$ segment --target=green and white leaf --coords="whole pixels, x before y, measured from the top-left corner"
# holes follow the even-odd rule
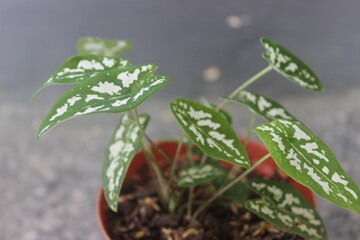
[[[140,147],[143,135],[136,121],[130,118],[128,114],[125,114],[121,120],[114,133],[105,154],[102,173],[102,180],[105,198],[109,206],[113,211],[117,212],[118,198],[120,191],[130,163]],[[142,129],[146,128],[150,118],[148,115],[140,115],[139,119]]]
[[[242,91],[239,95],[242,100],[240,100],[229,98],[222,98],[232,102],[239,103],[247,106],[251,111],[260,116],[270,121],[278,119],[281,119],[298,122],[298,120],[294,117],[281,105],[275,101],[267,97],[261,96],[261,95],[246,91]]]
[[[276,120],[275,122],[262,124],[256,128],[254,130],[267,147],[272,157],[281,169],[294,179],[300,183],[311,189],[320,196],[342,207],[347,208],[360,214],[360,192],[357,186],[342,168],[333,153],[325,143],[306,128],[300,124],[284,120]]]
[[[248,198],[249,191],[245,183],[239,182],[233,185],[233,186],[223,193],[223,196],[231,200],[235,203],[237,204],[244,205],[246,201]]]
[[[122,51],[127,50],[131,50],[132,46],[131,42],[123,40],[110,40],[98,38],[88,37],[83,37],[85,38],[80,38],[77,43],[78,54],[81,55],[88,55],[109,56],[118,56]]]
[[[122,68],[132,65],[128,60],[118,57],[89,56],[73,56],[66,60],[50,77],[34,94],[32,97],[32,100],[40,90],[48,86],[55,84],[73,84],[81,82],[81,81],[99,77],[99,75],[103,74],[110,70],[115,69]]]
[[[171,109],[175,117],[182,128],[189,137],[206,155],[248,168],[250,164],[248,156],[243,146],[238,139],[236,134],[226,119],[222,115],[222,114],[210,108],[204,106],[196,102],[184,99],[178,99],[176,103],[171,103]]]
[[[158,66],[150,64],[145,65],[131,66],[126,68],[109,70],[106,74],[101,74],[96,77],[80,83],[65,93],[53,106],[39,127],[38,136],[39,137],[51,128],[61,122],[74,117],[92,114],[109,112],[113,113],[126,111],[136,107],[169,82],[171,78],[161,75],[152,75]]]
[[[322,83],[320,81],[313,71],[301,60],[285,48],[278,44],[271,41],[271,40],[262,37],[261,42],[265,49],[266,53],[263,54],[263,56],[270,64],[273,68],[275,70],[288,79],[311,91],[322,91],[323,89]]]
[[[220,109],[219,111],[230,124],[232,124],[232,118],[230,113],[224,109]],[[216,105],[209,101],[205,98],[201,98],[202,103],[207,107],[211,108],[215,110],[217,107]]]
[[[198,165],[193,165],[186,169],[180,172],[178,181],[178,185],[181,187],[186,187],[195,186],[206,183],[214,179],[219,177],[224,176],[225,172],[223,169],[211,164],[196,164]]]
[[[256,179],[248,181],[248,186],[255,192],[262,196],[262,199],[249,200],[245,203],[245,207],[257,215],[263,218],[281,230],[287,232],[299,235],[305,238],[321,240],[327,239],[325,228],[321,218],[314,208],[303,195],[290,185],[288,184],[270,180]]]

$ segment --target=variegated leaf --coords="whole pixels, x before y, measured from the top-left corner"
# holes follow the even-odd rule
[[[206,183],[216,178],[223,176],[225,173],[223,169],[211,164],[196,164],[198,165],[193,165],[186,169],[180,172],[178,181],[178,185],[181,187],[186,187],[195,186]]]
[[[254,93],[243,91],[239,94],[242,100],[240,100],[229,98],[223,98],[232,102],[239,103],[245,105],[253,112],[266,119],[270,121],[278,119],[282,119],[287,120],[294,121],[298,122],[284,107],[275,101],[269,98]]]
[[[244,205],[244,204],[248,198],[249,191],[245,183],[239,182],[233,185],[233,186],[223,193],[223,196],[231,200],[232,201],[237,204]],[[220,186],[224,186],[223,184]],[[229,180],[228,182],[230,182]]]
[[[77,43],[78,54],[81,55],[88,55],[109,56],[118,56],[122,51],[127,50],[131,50],[132,46],[131,42],[123,40],[110,40],[98,38],[88,37],[83,37],[85,38],[80,38]]]
[[[39,137],[51,128],[61,122],[74,117],[98,113],[111,112],[122,112],[134,108],[140,104],[170,81],[170,77],[159,75],[152,76],[152,73],[156,70],[156,66],[151,64],[143,65],[133,66],[122,69],[114,69],[109,71],[104,75],[84,81],[80,83],[65,93],[53,106],[41,124],[38,133]]]
[[[284,120],[277,120],[271,123],[262,124],[254,130],[268,148],[272,157],[282,170],[284,170],[287,174],[300,183],[311,189],[320,196],[342,207],[347,208],[360,214],[360,192],[357,186],[341,167],[336,158],[327,145],[310,131],[300,124]]]
[[[106,74],[107,71],[114,69],[122,68],[132,65],[128,60],[118,57],[89,56],[75,56],[66,60],[50,77],[33,95],[32,100],[40,90],[48,86],[55,84],[71,84],[78,83],[86,79],[99,78],[99,75]]]
[[[311,239],[323,240],[327,238],[325,228],[321,218],[314,208],[303,195],[290,185],[288,184],[275,181],[259,179],[253,179],[248,182],[248,186],[254,191],[263,197],[263,199],[248,200],[245,204],[245,207],[254,213],[270,222],[275,226],[283,231],[299,235],[306,238]]]
[[[113,211],[117,212],[118,198],[121,188],[129,166],[133,158],[140,146],[143,135],[136,121],[137,120],[130,119],[128,114],[125,114],[121,120],[114,133],[105,154],[102,173],[102,180],[105,198],[109,206]],[[139,121],[143,129],[145,129],[150,119],[148,115],[139,115]]]
[[[175,117],[182,128],[189,137],[203,152],[209,156],[227,161],[234,164],[242,166],[246,168],[250,167],[248,156],[243,146],[238,139],[236,134],[230,125],[220,113],[212,109],[193,101],[182,99],[178,99],[176,103],[171,103],[171,109]]]
[[[320,81],[313,71],[303,62],[297,57],[289,51],[283,47],[276,43],[275,43],[268,39],[262,37],[261,42],[264,47],[266,52],[263,56],[270,64],[274,69],[286,78],[292,81],[309,90],[314,91],[322,91],[323,89],[322,83]]]

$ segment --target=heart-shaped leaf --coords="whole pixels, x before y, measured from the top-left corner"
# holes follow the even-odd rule
[[[246,201],[248,198],[249,191],[246,184],[242,182],[237,182],[230,188],[223,193],[222,196],[229,199],[234,203],[241,205],[244,205]],[[224,186],[225,186],[232,181],[230,180],[226,180],[225,183],[225,185],[223,181],[218,181],[214,182],[215,187],[218,189],[219,189]]]
[[[66,60],[50,77],[33,95],[32,100],[40,90],[48,86],[55,84],[71,84],[78,83],[86,79],[97,78],[99,74],[103,73],[112,69],[122,68],[132,65],[128,60],[118,57],[89,56],[75,56]]]
[[[128,114],[125,114],[115,130],[105,154],[102,173],[102,180],[105,198],[109,206],[113,211],[117,212],[118,198],[121,188],[129,166],[133,158],[141,145],[141,141],[143,136],[141,130],[137,124],[136,120],[130,119]],[[142,129],[145,129],[149,121],[150,117],[147,115],[139,115],[139,121]]]
[[[264,47],[266,52],[263,56],[270,64],[274,69],[286,78],[292,81],[309,90],[314,91],[322,91],[323,87],[320,81],[313,71],[302,61],[288,50],[276,43],[275,43],[268,39],[262,37],[261,42]]]
[[[297,121],[284,107],[275,101],[269,98],[254,93],[243,91],[239,95],[242,100],[239,100],[231,98],[222,98],[232,102],[239,103],[245,105],[253,112],[266,119],[270,121],[278,119],[281,119],[293,121]]]
[[[171,103],[171,109],[175,117],[182,128],[189,137],[203,152],[209,156],[227,161],[234,164],[248,168],[250,164],[247,153],[237,137],[236,134],[226,119],[218,112],[211,108],[206,107],[196,102],[179,98],[176,103]]]
[[[282,170],[294,179],[300,183],[311,189],[320,196],[342,207],[347,208],[360,214],[360,192],[357,186],[341,167],[336,158],[329,148],[324,142],[312,133],[305,127],[298,123],[284,120],[276,120],[275,122],[262,124],[254,130],[267,147],[272,157]]]
[[[132,46],[131,42],[123,40],[110,40],[98,38],[88,37],[83,37],[85,38],[80,38],[77,43],[78,54],[81,55],[88,55],[109,56],[118,56],[122,51],[127,50],[131,50]]]
[[[198,165],[193,165],[186,169],[180,172],[178,181],[178,185],[181,187],[186,187],[195,186],[206,183],[216,178],[223,176],[225,173],[223,169],[211,164],[196,164]]]
[[[248,186],[254,191],[263,197],[263,199],[249,200],[245,203],[245,207],[257,215],[265,219],[272,224],[283,231],[296,234],[306,238],[313,239],[323,240],[327,238],[325,228],[319,215],[311,204],[307,200],[304,196],[289,184],[269,180],[257,179],[253,179],[248,182]]]
[[[132,109],[140,104],[170,81],[169,77],[160,75],[152,76],[157,67],[151,64],[132,66],[126,68],[109,70],[106,73],[100,74],[96,77],[80,83],[65,93],[53,106],[41,124],[39,129],[38,136],[39,137],[51,128],[63,121],[78,116],[108,112],[121,112]]]

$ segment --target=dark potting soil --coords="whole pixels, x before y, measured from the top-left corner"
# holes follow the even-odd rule
[[[134,184],[128,185],[119,198],[118,214],[110,210],[106,211],[107,230],[112,240],[131,240],[135,239],[146,240],[178,240],[182,239],[191,240],[268,240],[299,240],[304,238],[295,235],[283,232],[277,229],[270,224],[240,206],[220,204],[220,203],[209,208],[199,221],[191,220],[185,217],[185,209],[183,214],[171,214],[162,205],[160,201],[156,190],[156,186],[152,181],[143,186],[134,186]],[[194,194],[204,192],[204,187],[200,187],[195,190]],[[185,195],[184,200],[188,197]]]

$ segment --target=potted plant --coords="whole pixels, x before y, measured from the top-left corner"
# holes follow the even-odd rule
[[[313,206],[314,198],[308,189],[332,203],[360,214],[360,192],[357,186],[341,167],[330,148],[281,105],[270,98],[244,90],[252,83],[267,73],[273,70],[307,90],[323,91],[322,84],[313,71],[297,57],[280,45],[266,38],[260,39],[265,51],[263,56],[269,65],[237,88],[217,105],[205,100],[201,103],[185,99],[178,99],[169,107],[184,133],[175,141],[155,143],[145,132],[150,118],[148,114],[138,114],[137,107],[169,82],[170,78],[164,75],[153,75],[158,66],[153,64],[133,65],[127,60],[117,56],[120,52],[131,47],[130,42],[89,38],[81,38],[78,43],[78,55],[66,60],[39,89],[55,84],[77,84],[57,100],[39,127],[38,138],[59,123],[74,117],[99,113],[112,113],[125,112],[116,128],[105,153],[102,172],[103,188],[100,192],[98,212],[102,224],[107,223],[104,237],[108,239],[316,239],[327,239],[326,230],[320,217]],[[223,107],[230,102],[239,103],[250,109],[253,114],[246,137],[240,140],[232,127],[231,116]],[[260,116],[269,122],[254,127],[255,116]],[[250,140],[252,130],[256,133],[264,145]]]

